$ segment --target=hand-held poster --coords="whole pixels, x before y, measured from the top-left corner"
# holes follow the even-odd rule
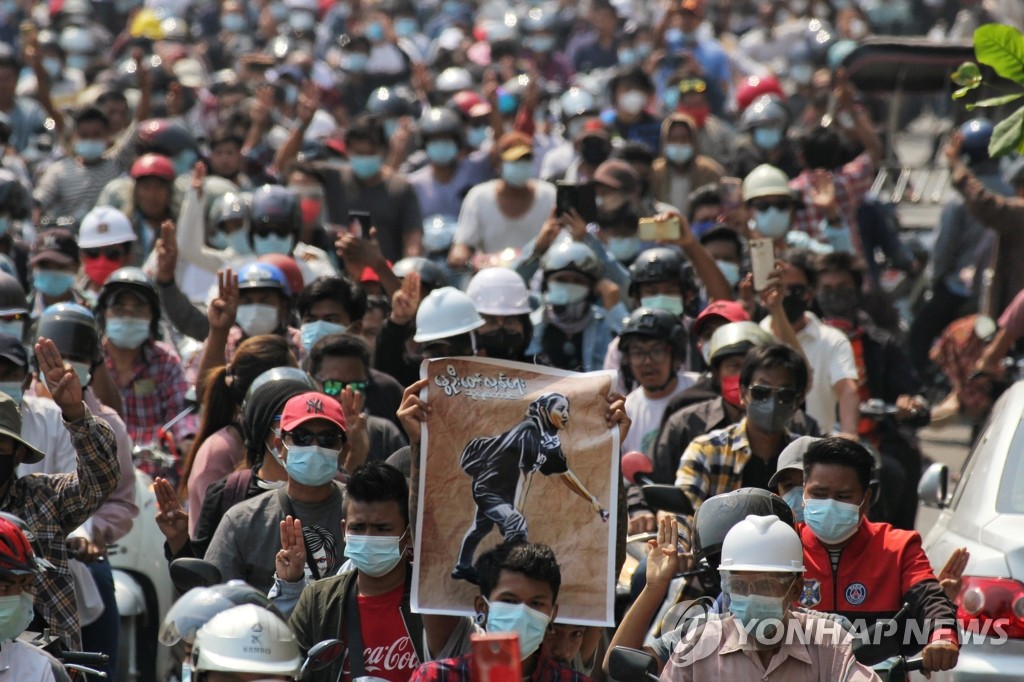
[[[419,487],[412,606],[421,613],[472,614],[476,589],[474,563],[481,554],[504,540],[537,542],[551,546],[561,566],[562,586],[559,595],[559,622],[611,626],[613,617],[615,542],[619,463],[619,432],[605,425],[615,373],[608,371],[580,374],[528,364],[469,358],[445,358],[424,362],[420,374],[429,380],[423,396],[432,411],[422,431]]]

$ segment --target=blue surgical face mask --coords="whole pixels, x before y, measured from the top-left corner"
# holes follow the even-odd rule
[[[514,187],[526,187],[533,174],[533,165],[531,161],[505,161],[502,165],[502,178],[505,182]]]
[[[360,52],[347,53],[344,63],[344,70],[354,73],[362,73],[366,71],[369,57],[368,54]]]
[[[226,14],[222,14],[220,22],[223,29],[228,32],[233,33],[241,33],[246,27],[247,22],[243,15],[239,13],[228,13]]]
[[[288,16],[288,22],[290,26],[294,31],[299,32],[311,31],[316,26],[316,18],[312,13],[304,11],[293,12]]]
[[[386,138],[390,140],[393,137],[397,130],[399,125],[399,119],[395,118],[385,118],[382,124]]]
[[[349,159],[350,166],[354,175],[360,179],[368,179],[380,173],[382,166],[382,160],[380,155],[358,155],[352,154]]]
[[[14,402],[20,404],[23,397],[23,393],[22,382],[18,381],[2,381],[0,384],[0,393],[3,393],[10,397]]]
[[[778,128],[766,127],[758,127],[753,130],[753,140],[756,146],[763,150],[771,150],[777,147],[780,143],[782,139],[782,132]]]
[[[685,39],[685,33],[679,27],[670,27],[665,31],[664,38],[665,41],[669,47],[676,47],[681,46]]]
[[[790,214],[788,210],[784,211],[776,207],[772,207],[764,211],[755,211],[755,225],[758,231],[766,238],[775,239],[782,237],[790,230]]]
[[[431,163],[438,165],[448,165],[455,161],[458,155],[458,146],[453,140],[432,140],[426,144],[426,154]]]
[[[798,523],[804,521],[804,513],[803,496],[804,488],[801,484],[800,486],[795,486],[789,490],[783,495],[783,499],[792,510],[794,515],[794,520]]]
[[[469,127],[466,132],[466,141],[469,146],[475,149],[479,149],[487,139],[488,127],[484,126]]]
[[[762,595],[737,595],[729,594],[730,601],[729,610],[748,630],[755,628],[760,621],[781,621],[786,612],[786,597],[770,597]]]
[[[77,375],[82,386],[83,387],[87,387],[91,381],[91,365],[87,363],[69,361],[69,363]]]
[[[692,144],[679,144],[671,143],[665,145],[664,152],[667,159],[673,164],[682,165],[687,163],[693,159],[695,151]]]
[[[43,62],[43,66],[50,78],[55,80],[58,79],[63,69],[63,65],[60,59],[55,57],[44,57],[42,61]]]
[[[539,53],[550,53],[555,46],[555,38],[552,36],[545,36],[534,36],[528,40],[529,42],[527,47],[533,51]]]
[[[717,260],[716,263],[723,275],[729,283],[731,287],[737,286],[740,280],[740,268],[737,264],[727,261]]]
[[[658,294],[658,295],[642,297],[641,302],[642,306],[668,311],[674,315],[680,316],[684,311],[684,305],[682,297],[678,295]]]
[[[817,499],[807,498],[803,500],[804,506],[804,520],[813,533],[821,542],[831,545],[838,544],[852,537],[860,526],[860,506],[831,499]]]
[[[303,485],[314,487],[327,484],[334,478],[338,470],[338,459],[339,451],[327,449],[317,446],[293,446],[287,446],[287,458],[285,462],[285,468],[290,478]]]
[[[0,597],[0,641],[6,641],[15,639],[26,629],[34,617],[33,600],[31,596],[26,593],[22,594]]]
[[[330,322],[323,320],[316,320],[318,321],[301,324],[301,339],[303,348],[309,351],[315,344],[320,339],[330,334],[341,333],[345,333],[348,328],[344,325]]]
[[[86,161],[95,161],[101,158],[107,147],[107,143],[105,140],[89,139],[79,139],[74,142],[74,154]]]
[[[610,237],[606,246],[608,253],[617,260],[623,263],[631,262],[642,249],[643,243],[636,235],[629,237]]]
[[[287,255],[291,253],[293,245],[293,236],[284,236],[273,233],[265,235],[253,235],[253,250],[257,256],[273,254],[278,254]]]
[[[192,171],[198,158],[196,152],[191,150],[184,150],[173,158],[174,171],[176,175],[183,175]]]
[[[12,320],[10,321],[0,321],[0,333],[20,339],[23,337],[24,327],[24,320]]]
[[[401,536],[375,536],[346,534],[344,555],[351,560],[359,572],[372,577],[381,577],[393,570],[401,560],[402,554],[400,545],[405,533]]]
[[[125,318],[111,317],[106,320],[106,334],[111,343],[116,347],[127,350],[134,350],[143,344],[150,337],[150,321],[134,318]]]
[[[33,276],[33,288],[37,291],[52,298],[58,297],[65,294],[70,290],[74,283],[74,273],[52,270],[39,269],[34,271]]]
[[[586,299],[589,293],[588,287],[579,284],[560,282],[548,282],[545,297],[547,303],[557,306],[569,305],[580,302]]]
[[[488,602],[486,629],[488,633],[502,632],[507,633],[515,633],[519,636],[520,657],[524,661],[537,651],[544,637],[551,620],[548,615],[522,604],[510,604],[502,602]]]
[[[230,248],[239,254],[246,255],[252,253],[252,248],[249,244],[247,231],[244,229],[237,229],[229,234],[222,231],[217,231],[218,241],[221,245],[217,248]]]
[[[414,35],[418,32],[418,24],[415,18],[409,17],[400,17],[395,20],[394,25],[395,33],[400,37],[410,37]]]
[[[371,42],[379,42],[383,40],[385,34],[383,26],[378,22],[371,22],[366,26],[365,33],[365,37]]]
[[[700,238],[704,234],[713,228],[716,223],[714,220],[707,220],[703,221],[699,221],[691,223],[691,230],[696,237]]]
[[[639,59],[636,51],[630,48],[622,48],[618,50],[618,61],[621,66],[629,66],[635,64]]]

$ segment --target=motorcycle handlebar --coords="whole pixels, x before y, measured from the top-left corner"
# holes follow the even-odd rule
[[[107,654],[95,652],[71,651],[63,651],[59,658],[63,663],[96,667],[105,667],[109,661],[109,657]]]

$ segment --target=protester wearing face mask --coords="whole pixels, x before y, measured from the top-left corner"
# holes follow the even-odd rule
[[[159,442],[157,431],[184,409],[184,397],[188,387],[181,361],[173,347],[157,339],[160,317],[159,299],[152,281],[139,269],[129,267],[113,272],[101,290],[96,309],[98,321],[104,332],[102,346],[105,363],[119,389],[123,403],[125,423],[134,442],[139,445]],[[173,435],[179,442],[194,431],[192,420],[185,419],[178,422],[173,429]]]
[[[722,94],[730,91],[733,78],[730,58],[719,41],[712,37],[710,31],[705,32],[705,0],[684,0],[671,7],[656,30],[661,45],[672,59],[663,61],[659,73],[655,74],[661,83],[665,80],[665,72],[679,64],[713,84],[712,93],[717,93],[710,105],[714,111],[721,112],[723,107]]]
[[[776,472],[769,481],[769,488],[783,498],[792,511],[796,522],[800,523],[804,522],[804,484],[803,457],[809,446],[821,438],[810,436],[801,436],[786,447],[780,455]]]
[[[420,119],[419,127],[428,164],[409,175],[409,183],[415,188],[422,215],[459,215],[465,195],[476,185],[494,178],[489,159],[479,156],[466,155],[462,131],[462,122],[457,114],[446,108],[431,108],[426,110]]]
[[[621,302],[619,288],[603,276],[604,269],[594,252],[582,242],[563,241],[548,250],[541,259],[543,275],[542,291],[545,305],[534,330],[533,338],[527,352],[528,356],[543,354],[543,363],[551,366],[580,371],[591,371],[601,368],[613,335],[619,332],[628,312]]]
[[[96,207],[86,215],[79,228],[78,243],[85,277],[81,281],[81,291],[91,301],[95,301],[106,281],[113,272],[131,264],[133,249],[137,236],[128,217],[113,207]]]
[[[790,119],[790,114],[780,97],[774,94],[767,94],[757,97],[740,115],[739,127],[744,132],[737,145],[735,158],[731,167],[737,177],[744,177],[760,165],[767,164],[779,168],[789,178],[798,175],[800,168],[793,146],[787,135]]]
[[[800,353],[782,344],[768,344],[750,350],[745,357],[739,378],[739,397],[745,416],[739,421],[726,427],[695,438],[686,448],[681,457],[675,483],[687,496],[696,508],[709,497],[741,487],[757,487],[766,489],[781,452],[796,436],[787,428],[805,395],[809,378],[808,367]]]
[[[638,65],[617,74],[609,82],[609,92],[614,108],[614,119],[609,125],[611,136],[626,141],[640,141],[656,152],[660,147],[661,121],[647,110],[655,88],[648,75]]]
[[[803,546],[805,588],[799,594],[800,604],[805,607],[843,615],[852,621],[861,618],[871,622],[892,617],[905,604],[910,606],[906,621],[898,624],[898,636],[908,652],[921,652],[925,671],[950,670],[956,665],[959,649],[957,630],[948,626],[955,623],[955,608],[943,591],[921,546],[921,537],[916,531],[898,530],[886,524],[875,524],[866,518],[873,497],[870,485],[875,460],[863,446],[849,439],[833,437],[813,442],[803,455],[804,481],[804,525],[797,527]]]
[[[36,579],[53,566],[36,553],[29,539],[17,524],[3,517],[0,521],[0,604],[0,642],[4,651],[6,671],[19,679],[37,679],[46,682],[64,681],[70,679],[61,663],[40,648],[20,641],[17,637],[27,629],[35,615],[33,604]]]
[[[784,172],[774,166],[762,165],[754,169],[742,180],[742,199],[752,215],[751,228],[756,231],[756,236],[774,240],[775,253],[782,253],[787,249],[790,230],[797,199],[789,187],[789,181]]]
[[[667,113],[679,113],[687,115],[693,120],[696,138],[696,145],[704,155],[709,157],[725,167],[729,167],[734,157],[737,134],[731,124],[711,111],[708,93],[708,84],[704,79],[696,77],[691,72],[684,72],[681,79],[674,76],[670,79],[671,86],[661,93]]]
[[[693,657],[672,654],[663,673],[664,680],[674,682],[695,679],[714,681],[757,678],[769,681],[807,681],[825,679],[860,679],[877,682],[881,679],[869,668],[855,659],[852,647],[853,635],[826,616],[804,612],[791,605],[802,593],[808,572],[798,533],[779,517],[750,515],[728,531],[723,542],[719,570],[728,610],[726,616],[709,619],[706,626],[694,636],[698,647],[703,646],[709,655]]]
[[[318,682],[334,680],[343,674],[354,678],[363,674],[368,666],[385,679],[407,679],[423,660],[452,656],[467,651],[466,641],[473,628],[469,618],[416,614],[409,609],[411,565],[409,559],[413,543],[408,486],[402,472],[386,463],[369,463],[357,469],[347,483],[345,499],[345,554],[352,568],[338,575],[313,582],[303,578],[303,564],[308,560],[299,519],[281,524],[281,550],[276,556],[277,571],[271,597],[278,608],[291,613],[290,625],[303,652],[337,631],[338,623],[351,643],[353,633],[360,633],[348,653],[326,669],[313,672],[309,679]],[[359,608],[352,609],[349,595],[355,589]],[[376,652],[392,652],[384,659]],[[424,638],[414,636],[423,631]]]
[[[342,171],[341,178],[347,210],[356,210],[370,213],[381,251],[386,259],[394,263],[407,255],[419,255],[422,241],[422,215],[416,193],[404,175],[384,166],[384,157],[388,150],[388,142],[379,122],[371,117],[363,117],[356,120],[346,131],[345,144],[348,150],[348,167]]]
[[[284,406],[280,422],[280,446],[276,456],[287,472],[287,484],[271,493],[257,496],[235,505],[226,512],[211,540],[205,559],[218,567],[224,579],[242,578],[262,592],[274,585],[275,556],[280,549],[281,525],[288,517],[302,519],[305,532],[298,531],[300,538],[306,534],[324,544],[318,555],[298,563],[300,576],[304,566],[310,577],[316,580],[332,575],[341,563],[341,552],[345,543],[342,535],[343,487],[335,479],[341,469],[360,466],[367,452],[356,452],[350,445],[346,418],[338,401],[322,393],[308,392],[290,398]]]
[[[810,253],[802,250],[791,250],[786,258],[781,281],[785,292],[782,302],[783,311],[793,330],[814,376],[813,385],[807,397],[807,411],[818,423],[824,433],[832,433],[838,424],[839,431],[856,439],[860,417],[857,366],[850,343],[843,333],[824,324],[809,308],[813,300],[816,281],[816,271]],[[770,331],[772,327],[772,315],[761,321],[762,328]]]
[[[704,156],[698,142],[696,124],[690,117],[684,114],[670,114],[662,124],[662,139],[661,156],[654,161],[651,174],[651,193],[656,200],[673,205],[685,214],[689,212],[689,198],[692,191],[701,186],[717,184],[724,171],[723,167],[708,156]]]
[[[59,228],[41,232],[37,235],[29,264],[32,269],[32,291],[29,302],[32,317],[37,318],[47,306],[62,302],[72,302],[86,305],[85,299],[75,286],[76,277],[79,267],[79,249],[76,239],[69,231]]]
[[[540,655],[539,649],[548,628],[558,613],[557,597],[561,584],[561,572],[556,557],[548,546],[532,543],[505,543],[482,555],[476,563],[480,592],[474,599],[474,607],[485,630],[490,633],[502,632],[518,634],[519,650],[524,678],[535,680],[556,679],[572,682],[583,682],[588,678],[563,666],[553,658]],[[467,682],[471,680],[472,655],[468,653],[458,657],[435,661],[422,665],[411,678],[411,682],[436,682],[443,679],[452,682]]]
[[[466,291],[485,323],[476,331],[479,348],[486,357],[503,360],[522,361],[526,358],[526,350],[532,341],[533,327],[530,317],[532,310],[525,282],[514,270],[498,267],[482,269],[471,279]]]
[[[111,133],[108,118],[99,108],[89,107],[76,114],[70,153],[67,157],[50,165],[39,180],[33,192],[33,197],[38,214],[55,218],[69,216],[80,219],[96,204],[104,187],[126,171],[131,162],[131,151],[128,144],[123,141],[113,150],[108,151]]]
[[[724,224],[717,224],[703,234],[700,238],[700,242],[715,260],[717,266],[731,287],[735,290],[745,274],[744,261],[744,243],[742,237],[730,227]]]
[[[3,154],[3,150],[6,146],[3,129],[3,115],[0,111],[0,253],[11,259],[16,267],[16,276],[23,286],[28,285],[28,263],[30,245],[23,240],[23,227],[29,218],[32,202],[27,169],[24,176],[20,177],[7,167],[7,161]]]
[[[474,253],[493,254],[508,248],[519,249],[537,235],[538,226],[542,225],[555,206],[556,193],[554,185],[534,178],[534,154],[532,138],[518,132],[504,134],[496,145],[501,167],[500,178],[474,186],[463,201],[454,242],[448,256],[449,265],[456,269],[465,267]]]

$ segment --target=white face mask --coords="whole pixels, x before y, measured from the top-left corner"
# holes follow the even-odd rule
[[[238,325],[248,337],[269,334],[277,330],[278,326],[278,308],[268,304],[244,304],[237,307],[236,321]]]
[[[644,108],[647,102],[648,97],[646,93],[640,90],[630,90],[623,94],[618,99],[618,106],[627,114],[635,115],[641,112]]]

